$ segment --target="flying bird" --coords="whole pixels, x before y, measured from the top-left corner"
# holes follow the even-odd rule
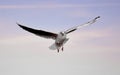
[[[18,23],[16,24],[18,25],[23,29],[34,34],[44,38],[56,40],[54,41],[56,42],[49,47],[51,50],[57,50],[58,53],[60,49],[63,51],[64,47],[63,47],[65,43],[70,39],[68,37],[67,39],[67,34],[68,34],[78,29],[78,28],[82,28],[81,27],[90,25],[97,21],[98,17],[99,18],[101,17],[99,16],[86,23],[79,25],[73,27],[64,31],[58,32],[60,33],[55,33],[42,30],[32,29],[34,28],[27,27]]]

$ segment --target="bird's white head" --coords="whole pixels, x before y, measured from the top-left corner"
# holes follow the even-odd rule
[[[63,37],[65,34],[64,32],[60,32],[60,33]]]

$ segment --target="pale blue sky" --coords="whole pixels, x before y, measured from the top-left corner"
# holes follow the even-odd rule
[[[43,0],[37,1],[39,0],[0,0],[0,75],[120,75],[120,45],[120,34],[119,36],[120,28],[120,22],[119,24],[120,17],[119,12],[120,14],[120,1],[118,0],[98,0],[100,1],[94,0]],[[101,16],[101,17],[97,22],[90,26],[80,29],[75,32],[67,36],[71,39],[66,43],[65,47],[65,51],[63,52],[58,53],[55,51],[51,51],[48,47],[55,41],[45,39],[34,35],[23,30],[16,25],[16,22],[18,22],[25,25],[26,26],[38,29],[42,29],[51,31],[56,32],[72,27],[72,26],[82,24],[96,17],[97,16]]]

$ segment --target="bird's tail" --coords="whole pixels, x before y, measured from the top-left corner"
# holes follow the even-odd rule
[[[53,44],[49,47],[49,49],[54,50],[58,49],[57,48],[56,44],[55,43]]]

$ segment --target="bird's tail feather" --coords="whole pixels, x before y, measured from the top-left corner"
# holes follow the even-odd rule
[[[58,49],[57,48],[56,44],[55,43],[53,44],[49,47],[49,49],[54,50]]]

